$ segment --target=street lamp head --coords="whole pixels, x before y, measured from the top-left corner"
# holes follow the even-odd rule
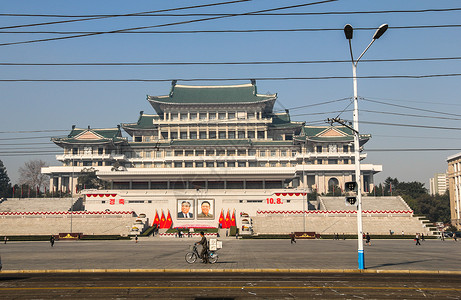
[[[346,37],[346,39],[351,40],[353,37],[353,28],[350,24],[346,24],[344,28],[344,32]]]
[[[373,38],[375,40],[380,38],[385,32],[388,28],[388,24],[382,24],[377,30],[374,35]]]

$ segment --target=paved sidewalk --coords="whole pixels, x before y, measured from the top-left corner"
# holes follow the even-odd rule
[[[219,261],[215,265],[196,263],[191,265],[186,263],[184,257],[190,245],[199,239],[191,238],[176,239],[172,238],[143,238],[137,243],[130,241],[58,241],[52,248],[49,242],[10,242],[0,245],[0,253],[4,270],[55,270],[98,269],[215,269],[219,270],[246,269],[357,269],[357,240],[298,240],[296,244],[290,244],[290,240],[236,240],[232,238],[223,238],[223,249],[218,251]],[[374,270],[427,270],[434,271],[443,270],[461,271],[457,258],[461,256],[461,242],[430,240],[423,242],[421,246],[415,246],[414,240],[372,240],[373,246],[365,246],[365,264],[367,269]]]

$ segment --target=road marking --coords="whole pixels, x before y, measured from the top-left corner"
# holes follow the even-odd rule
[[[103,290],[107,290],[111,289],[115,290],[126,289],[242,289],[242,286],[222,286],[224,287],[208,286],[182,287],[174,286],[162,286],[154,287],[150,286],[142,287],[138,286],[116,287],[105,286],[99,287],[56,287],[28,287],[0,288],[0,291],[10,291],[33,290]],[[357,286],[343,287],[345,286],[313,286],[309,287],[303,286],[245,286],[244,289],[347,289],[370,290],[415,290],[438,291],[461,291],[461,288],[453,288],[419,287],[380,287],[376,286],[372,287],[364,286],[363,287]]]

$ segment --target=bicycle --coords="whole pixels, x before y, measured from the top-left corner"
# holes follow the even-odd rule
[[[185,258],[185,259],[187,263],[192,264],[196,262],[197,258],[201,258],[199,252],[198,254],[197,245],[193,244],[195,245],[190,246],[190,251],[186,253]],[[209,262],[212,264],[216,263],[218,259],[218,256],[216,252],[215,251],[207,250],[206,254]]]

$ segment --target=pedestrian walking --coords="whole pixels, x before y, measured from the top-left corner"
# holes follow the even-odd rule
[[[421,233],[421,241],[425,241],[424,233]]]
[[[138,235],[136,235],[135,238],[135,243],[138,243]]]
[[[4,238],[4,244],[6,244],[8,239],[6,235]]]
[[[453,239],[456,243],[457,241],[457,237],[455,232],[453,232]]]
[[[296,243],[295,236],[295,235],[292,231],[291,236],[291,244]]]
[[[371,246],[371,239],[369,234],[367,231],[366,236],[366,245]]]
[[[421,245],[420,241],[420,237],[419,233],[416,233],[415,238],[416,244],[414,245]]]
[[[51,235],[50,239],[50,243],[51,247],[54,247],[55,238],[54,235]]]

